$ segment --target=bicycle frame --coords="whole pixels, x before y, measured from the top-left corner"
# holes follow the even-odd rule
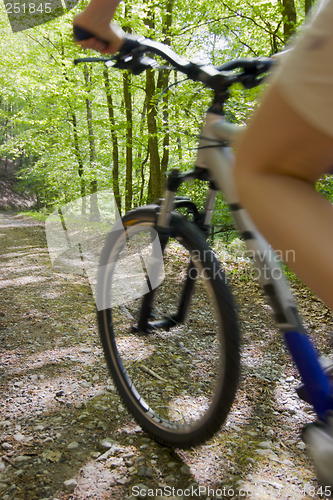
[[[306,427],[303,431],[303,440],[311,447],[319,478],[323,483],[332,486],[333,448],[332,428],[333,390],[327,371],[325,371],[298,315],[295,303],[284,279],[278,257],[257,229],[246,211],[239,203],[233,177],[234,156],[230,147],[242,132],[242,128],[226,122],[223,111],[224,104],[230,95],[229,90],[233,84],[239,83],[248,90],[261,84],[273,63],[272,58],[259,58],[254,60],[242,59],[228,62],[219,67],[188,61],[180,57],[169,47],[142,37],[127,35],[119,54],[108,59],[100,58],[80,58],[73,62],[103,61],[108,67],[131,70],[133,74],[139,74],[148,69],[157,68],[156,61],[145,55],[152,53],[161,57],[190,80],[200,82],[214,91],[213,101],[207,114],[200,138],[197,157],[194,170],[186,173],[173,170],[169,175],[165,197],[160,202],[149,207],[149,213],[157,214],[156,228],[160,237],[160,244],[162,251],[169,238],[176,237],[170,223],[172,214],[176,208],[185,207],[194,215],[194,226],[207,237],[214,207],[216,191],[223,191],[229,205],[237,228],[245,240],[248,252],[254,263],[259,274],[259,281],[271,304],[276,320],[304,383],[299,394],[304,400],[311,402],[320,421]],[[191,270],[194,263],[190,262],[187,275],[176,314],[153,321],[154,287],[150,286],[149,278],[159,267],[158,259],[152,259],[151,268],[146,277],[150,291],[143,296],[138,325],[132,328],[139,334],[145,335],[154,330],[168,330],[179,323],[184,323],[189,311],[190,301],[195,283]],[[188,199],[175,196],[180,183],[191,179],[198,179],[208,181],[210,186],[207,197],[204,213],[199,213],[195,205]],[[75,37],[79,40],[91,38],[91,34],[76,28]],[[237,328],[232,330],[237,336]],[[136,405],[138,395],[134,395]]]
[[[313,405],[319,419],[324,420],[329,410],[333,409],[333,390],[328,377],[321,367],[317,354],[304,328],[297,312],[296,305],[287,285],[276,254],[254,225],[247,212],[239,203],[233,177],[234,156],[229,145],[234,143],[243,131],[244,127],[240,127],[226,122],[223,116],[208,111],[204,125],[201,133],[195,166],[209,173],[206,180],[210,180],[211,188],[208,192],[205,211],[205,224],[209,226],[213,210],[216,190],[222,191],[225,195],[233,216],[237,230],[241,233],[245,241],[249,255],[259,273],[259,281],[270,303],[280,330],[284,335],[284,339],[302,378],[307,394]],[[167,228],[170,215],[175,206],[175,192],[181,181],[190,178],[186,176],[177,183],[169,184],[159,215],[158,224],[159,228]]]

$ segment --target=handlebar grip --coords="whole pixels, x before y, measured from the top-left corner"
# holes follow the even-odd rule
[[[231,71],[235,69],[242,69],[249,73],[254,73],[259,72],[263,73],[269,70],[270,67],[274,64],[274,60],[271,58],[262,57],[255,59],[248,59],[244,58],[230,61],[216,68],[219,71]]]
[[[73,32],[75,40],[79,42],[85,40],[87,40],[91,38],[97,38],[95,35],[82,28],[78,26],[74,25],[73,28]],[[109,42],[104,40],[100,40],[103,42],[107,44],[109,44]]]
[[[119,51],[122,52],[131,52],[135,48],[140,46],[139,40],[143,40],[145,38],[140,36],[134,35],[129,35],[127,34]],[[74,24],[73,29],[74,39],[78,42],[92,38],[97,38],[95,35],[84,29]],[[104,43],[108,45],[110,43],[107,41],[102,39],[98,39]]]
[[[111,58],[93,57],[86,57],[84,58],[78,58],[74,60],[74,64],[76,65],[82,62],[104,62],[110,61],[113,59]]]

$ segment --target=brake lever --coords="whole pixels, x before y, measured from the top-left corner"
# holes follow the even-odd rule
[[[104,62],[105,64],[110,62],[111,64],[113,60],[112,56],[111,58],[95,57],[86,57],[84,58],[77,58],[73,60],[74,64],[76,65],[83,62]],[[112,64],[109,65],[112,66]]]
[[[249,89],[251,89],[260,85],[263,83],[266,77],[267,76],[263,76],[257,79],[255,74],[249,75],[244,74],[243,77],[244,78],[239,79],[244,88]]]
[[[267,57],[261,57],[256,60],[256,71],[259,73],[263,73],[269,71],[276,63],[276,62],[273,58]]]
[[[111,67],[130,70],[134,75],[138,75],[149,68],[153,68],[158,65],[156,61],[148,57],[144,57],[142,54],[143,50],[138,50],[141,45],[140,41],[145,38],[141,36],[127,34],[121,47],[116,55],[109,59],[95,58],[84,58],[85,62],[101,61],[105,62],[106,66]],[[79,42],[96,36],[79,26],[73,25],[73,32],[75,40]],[[74,61],[75,64],[82,61],[78,59]],[[109,42],[101,39],[102,42],[108,44]]]
[[[239,80],[246,89],[250,89],[260,85],[265,80],[266,76],[260,76],[269,71],[274,64],[274,61],[270,58],[263,57],[253,61],[253,65],[245,68],[243,74],[239,75]]]
[[[109,60],[105,62],[106,67],[111,67],[119,69],[123,69],[130,70],[134,75],[138,75],[148,69],[155,69],[158,65],[157,61],[151,58],[145,56],[134,58],[129,54],[128,57],[123,59],[116,58],[113,60]]]

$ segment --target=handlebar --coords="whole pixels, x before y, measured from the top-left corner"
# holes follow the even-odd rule
[[[264,77],[261,77],[269,70],[273,63],[272,58],[244,59],[238,59],[224,64],[218,67],[208,64],[189,61],[180,56],[169,47],[160,42],[156,42],[141,36],[131,35],[127,34],[123,44],[119,52],[109,58],[91,57],[76,59],[73,63],[85,62],[102,61],[109,67],[129,70],[135,75],[139,74],[148,69],[155,68],[159,65],[155,60],[145,55],[146,53],[158,55],[171,64],[172,68],[181,72],[194,81],[200,81],[210,88],[216,91],[227,90],[233,83],[241,83],[245,88],[249,89],[261,84]],[[74,37],[78,41],[90,38],[94,36],[82,29],[74,26]],[[236,69],[241,69],[241,72],[229,74]]]

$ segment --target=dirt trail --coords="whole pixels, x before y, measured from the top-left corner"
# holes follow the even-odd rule
[[[244,498],[246,488],[250,493],[247,498],[272,499],[307,499],[320,498],[314,470],[299,436],[302,426],[315,418],[309,406],[298,399],[294,390],[298,383],[297,375],[289,360],[266,304],[254,281],[239,282],[237,272],[231,276],[235,294],[241,306],[240,316],[243,333],[243,373],[241,386],[226,426],[207,444],[186,452],[166,449],[149,439],[133,421],[124,408],[109,377],[99,343],[93,299],[87,282],[73,275],[57,273],[52,269],[47,251],[43,224],[2,211],[0,217],[0,392],[0,498],[4,500],[88,499],[165,498],[197,498],[200,492],[203,499]],[[333,355],[328,332],[333,329],[332,316],[322,304],[305,289],[295,285],[295,291],[301,300],[306,322],[324,353]]]

